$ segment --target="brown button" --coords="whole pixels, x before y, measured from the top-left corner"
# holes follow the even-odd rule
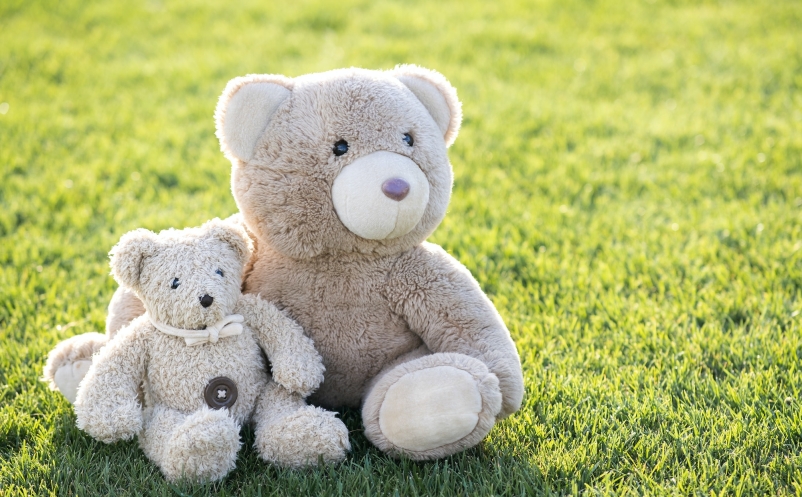
[[[205,400],[208,406],[213,409],[230,408],[236,402],[237,396],[237,388],[235,383],[230,379],[226,377],[218,377],[209,381],[205,388],[204,395]]]

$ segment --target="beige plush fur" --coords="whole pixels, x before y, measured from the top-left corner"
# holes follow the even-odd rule
[[[119,331],[93,358],[91,367],[80,385],[75,406],[78,427],[97,439],[109,443],[139,435],[140,446],[169,479],[219,480],[234,467],[239,446],[240,424],[254,420],[259,452],[267,460],[290,467],[317,463],[319,456],[326,461],[341,461],[349,447],[345,426],[330,413],[307,405],[302,399],[316,389],[323,379],[324,368],[319,355],[301,328],[273,305],[256,296],[240,294],[243,267],[251,254],[248,237],[243,230],[215,219],[200,228],[166,231],[157,235],[146,230],[137,230],[124,236],[112,252],[112,272],[120,284],[136,293],[147,312]],[[245,317],[240,333],[198,345],[188,345],[184,339],[158,330],[153,321],[184,330],[203,330],[233,313]],[[218,410],[208,408],[204,399],[204,389],[211,379],[222,376],[233,380],[239,393],[234,405]],[[268,375],[262,352],[271,360],[273,376]],[[139,401],[140,385],[144,385],[145,410]],[[213,297],[211,305],[201,306],[201,298]]]
[[[145,309],[142,301],[138,299],[133,291],[124,287],[120,287],[120,291],[115,293],[109,305],[109,310],[106,320],[106,332],[107,338],[112,338],[121,328],[130,323],[132,316],[138,316],[144,313]]]
[[[292,316],[315,342],[326,367],[326,380],[309,400],[323,407],[361,406],[366,436],[383,451],[416,459],[434,459],[468,448],[482,440],[496,421],[518,410],[524,393],[520,359],[504,323],[469,271],[439,247],[424,241],[445,216],[453,178],[446,150],[458,134],[462,109],[454,89],[441,74],[414,66],[401,66],[389,72],[347,69],[292,78],[275,75],[255,75],[233,80],[222,94],[215,116],[222,150],[232,161],[232,190],[241,214],[230,221],[244,224],[256,247],[245,273],[243,291],[261,296]],[[400,236],[367,238],[351,231],[334,206],[332,188],[340,173],[360,159],[376,153],[390,153],[414,162],[428,181],[428,201],[416,224]],[[388,209],[373,209],[370,202],[357,216],[380,224]],[[248,94],[249,107],[237,103],[237,93],[251,85],[263,85]],[[337,156],[332,149],[341,139],[349,143],[347,152]],[[440,382],[453,396],[439,395],[431,384]],[[258,135],[251,151],[239,137]],[[109,313],[122,313],[124,298],[119,298]],[[449,429],[432,429],[436,422]],[[415,140],[411,147],[403,134]],[[404,419],[403,405],[410,406]]]
[[[252,76],[253,81],[274,81],[292,92],[280,102],[250,157],[232,157],[232,189],[246,227],[258,243],[244,287],[246,293],[257,293],[289,312],[315,341],[327,368],[326,381],[310,400],[323,406],[362,405],[366,434],[380,449],[418,459],[439,458],[479,443],[497,420],[517,411],[523,398],[523,382],[518,353],[498,313],[467,270],[439,247],[423,242],[444,217],[451,191],[452,173],[445,149],[457,135],[462,112],[454,89],[440,74],[412,66],[403,66],[388,72],[347,69],[299,77],[288,81],[274,76]],[[332,199],[332,187],[342,171],[361,158],[377,152],[387,152],[411,159],[428,179],[428,203],[416,226],[401,236],[376,240],[358,236],[339,218]],[[461,399],[481,395],[481,409],[475,413],[469,402],[449,406],[447,400],[425,412],[409,409],[406,430],[425,435],[435,414],[464,428],[461,433],[451,433],[435,446],[415,434],[398,438],[381,430],[380,414],[389,390],[398,382],[424,368],[441,372],[443,381],[471,376],[475,383],[455,382]],[[394,395],[393,404],[418,405],[413,381],[404,383],[409,399]],[[226,91],[220,99],[217,116],[225,116],[228,102],[237,92]],[[331,149],[338,140],[347,140],[349,151],[337,157]],[[217,121],[223,150],[228,150],[226,135]],[[405,132],[415,140],[412,147],[403,140]],[[465,428],[465,419],[476,419],[475,425]],[[429,373],[414,378],[435,381]],[[410,357],[423,350],[423,357]]]

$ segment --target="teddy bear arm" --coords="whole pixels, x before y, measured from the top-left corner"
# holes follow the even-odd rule
[[[419,335],[428,349],[435,353],[460,353],[479,359],[498,377],[502,403],[499,419],[506,417],[520,408],[524,393],[522,369],[518,352],[503,321],[493,305],[468,270],[438,246],[425,244],[397,263],[387,287],[388,297],[397,313],[405,318],[411,330]]]
[[[312,341],[304,332],[301,326],[282,312],[274,305],[255,295],[244,295],[238,304],[238,313],[244,316],[248,324],[252,329],[260,345],[271,362],[273,379],[288,390],[306,396],[318,388],[323,379],[324,368],[321,357]]]
[[[78,427],[96,439],[107,443],[130,439],[140,431],[142,426],[142,410],[138,399],[139,387],[144,379],[147,350],[142,331],[147,326],[141,318],[122,330],[115,340],[110,341],[93,360],[92,365],[80,385],[75,406]]]

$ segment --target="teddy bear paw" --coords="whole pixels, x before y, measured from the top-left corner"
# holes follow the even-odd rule
[[[58,390],[71,404],[75,404],[78,390],[80,383],[86,375],[92,363],[92,360],[79,360],[74,362],[65,364],[58,368],[53,376],[53,383]]]
[[[112,443],[122,440],[130,440],[141,431],[143,420],[141,407],[136,399],[114,400],[101,403],[96,403],[86,400],[84,390],[80,390],[75,404],[76,426],[97,440],[107,443]]]
[[[240,427],[225,409],[215,410],[206,408],[187,417],[185,421],[175,429],[168,441],[162,466],[162,470],[167,478],[174,481],[183,478],[201,482],[214,481],[221,479],[235,467],[236,457],[241,444],[239,435]]]
[[[59,343],[49,354],[43,372],[42,380],[48,383],[51,389],[60,391],[71,403],[75,404],[79,385],[87,373],[92,363],[92,356],[100,350],[108,341],[108,336],[95,332],[91,332],[71,337]]]
[[[257,431],[255,445],[262,458],[283,467],[298,468],[317,464],[321,460],[325,463],[334,463],[342,461],[350,449],[347,429],[341,420],[337,418],[335,413],[311,406],[306,406]]]
[[[376,384],[366,400],[363,412],[367,437],[378,447],[395,455],[403,455],[418,460],[439,458],[463,450],[476,444],[484,438],[495,423],[495,417],[501,409],[501,395],[497,378],[481,361],[459,354],[435,354],[404,364],[391,371]]]
[[[379,424],[383,433],[391,443],[403,449],[414,451],[428,450],[460,440],[472,432],[477,425],[482,408],[482,396],[478,387],[472,376],[463,370],[447,366],[437,366],[405,375],[389,388],[381,407],[379,418]]]
[[[298,393],[305,398],[320,386],[324,378],[325,368],[320,357],[314,349],[311,340],[307,340],[308,348],[304,354],[299,354],[295,357],[279,356],[275,359],[271,357],[272,367],[272,376],[275,381],[290,391]],[[309,360],[310,356],[314,356],[318,360]]]

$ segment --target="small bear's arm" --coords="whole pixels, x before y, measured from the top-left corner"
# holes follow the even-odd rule
[[[520,408],[524,393],[523,378],[519,355],[507,329],[495,308],[467,269],[437,245],[425,243],[403,255],[392,269],[385,291],[394,311],[405,318],[411,330],[419,335],[429,350],[436,353],[452,352],[465,354],[483,361],[491,372],[498,376],[502,399],[502,408],[498,419],[508,416]]]
[[[150,325],[144,315],[126,327],[97,354],[93,358],[92,365],[80,385],[75,405],[78,428],[86,432],[94,438],[107,443],[133,438],[142,429],[142,409],[138,401],[139,388],[144,379],[147,360],[147,346],[144,333]]]
[[[259,343],[271,362],[273,379],[284,387],[305,397],[318,388],[324,377],[325,368],[321,357],[315,348],[312,340],[304,334],[302,327],[283,313],[274,305],[266,301],[257,295],[243,295],[237,304],[236,312],[244,316],[246,323],[253,331]]]

